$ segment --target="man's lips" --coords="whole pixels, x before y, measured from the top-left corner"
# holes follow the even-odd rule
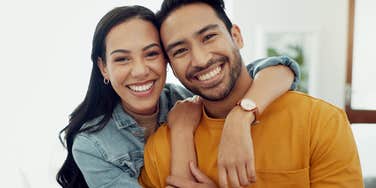
[[[209,80],[216,76],[217,75],[221,72],[222,68],[220,65],[216,65],[218,66],[211,67],[209,70],[204,72],[205,73],[198,74],[195,78],[201,81]]]
[[[204,74],[199,75],[190,80],[192,81],[192,85],[193,83],[196,87],[203,88],[211,88],[216,86],[221,83],[225,75],[224,71],[225,64],[221,64],[223,65],[221,66],[218,65],[210,68],[209,71]]]
[[[219,66],[222,70],[224,63],[215,63],[217,64],[213,64],[204,69],[202,69],[199,71],[197,71],[188,75],[190,76],[188,77],[193,78],[199,80],[199,78],[205,75],[211,74],[211,72],[215,71]]]

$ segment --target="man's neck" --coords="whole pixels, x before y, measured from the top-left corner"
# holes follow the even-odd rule
[[[220,118],[224,119],[227,115],[233,108],[239,100],[241,100],[246,93],[249,89],[252,83],[252,80],[249,75],[246,68],[243,63],[239,77],[229,95],[222,100],[218,101],[212,101],[204,99],[203,102],[206,112],[210,117],[215,118]]]

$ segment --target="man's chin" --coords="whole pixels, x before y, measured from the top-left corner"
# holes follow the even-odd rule
[[[199,91],[197,94],[206,100],[213,101],[220,101],[227,97],[229,93],[228,91],[218,91],[212,90],[209,92],[208,90],[207,92],[203,91]]]
[[[229,94],[232,88],[231,88],[225,84],[222,83],[217,85],[216,86],[211,88],[189,87],[186,84],[185,87],[187,88],[193,93],[202,97],[203,99],[211,101],[220,101],[226,98]]]

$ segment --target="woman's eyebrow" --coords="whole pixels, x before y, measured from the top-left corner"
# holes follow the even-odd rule
[[[148,45],[142,49],[144,51],[148,49],[156,46],[156,47],[161,48],[159,44],[155,43],[151,43],[153,44]]]
[[[115,53],[130,53],[130,51],[129,50],[121,49],[117,49],[113,51],[109,54],[111,55]]]

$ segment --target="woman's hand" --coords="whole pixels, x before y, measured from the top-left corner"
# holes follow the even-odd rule
[[[254,113],[244,111],[238,106],[233,108],[226,118],[218,151],[218,171],[219,183],[220,187],[235,187],[246,186],[250,184],[255,182],[255,172],[254,157],[253,144],[250,130],[251,124],[255,118]]]

